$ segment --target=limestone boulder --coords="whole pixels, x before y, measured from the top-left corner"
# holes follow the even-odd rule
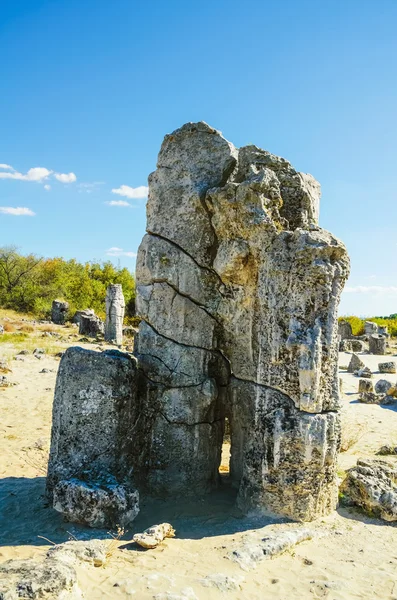
[[[342,484],[341,489],[342,493],[350,504],[354,504],[386,521],[390,522],[397,521],[397,470],[396,465],[380,459],[368,460],[359,459],[355,467],[349,470],[346,478]]]
[[[393,388],[393,384],[385,379],[381,379],[376,382],[375,387],[375,392],[378,394],[387,394],[390,389]]]
[[[372,354],[381,355],[385,355],[386,353],[387,341],[386,337],[376,333],[369,336],[369,352]]]
[[[376,323],[369,321],[365,321],[364,325],[365,333],[366,335],[371,336],[372,334],[376,334],[378,331],[378,326]]]
[[[47,480],[47,491],[52,499],[55,487],[60,481],[81,480],[87,482],[106,481],[107,476],[121,484],[129,481],[134,457],[133,449],[135,444],[139,454],[139,438],[134,431],[134,425],[138,416],[136,361],[129,355],[116,350],[99,352],[73,347],[67,349],[60,362],[55,391],[50,453]]]
[[[79,325],[79,334],[91,337],[95,337],[104,333],[104,324],[102,320],[98,316],[94,315],[81,315]]]
[[[392,361],[387,362],[379,363],[378,366],[379,372],[382,373],[395,374],[396,372],[396,362]]]
[[[365,367],[365,365],[363,361],[355,354],[353,354],[350,360],[348,367],[347,372],[352,373],[354,373],[359,370]]]
[[[340,335],[341,341],[348,340],[352,338],[353,336],[351,324],[348,321],[344,320],[339,320],[338,323],[338,334]]]

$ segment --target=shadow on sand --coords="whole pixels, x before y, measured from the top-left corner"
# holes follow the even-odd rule
[[[129,527],[122,539],[126,541],[126,548],[131,546],[128,542],[136,532],[140,532],[152,525],[163,522],[170,522],[175,529],[179,538],[186,539],[200,539],[204,537],[227,535],[262,528],[267,525],[288,521],[261,515],[245,516],[235,507],[236,492],[224,481],[215,492],[205,497],[189,499],[181,498],[167,501],[141,498],[140,514]],[[0,480],[0,546],[29,545],[38,546],[64,542],[74,538],[81,540],[111,538],[107,529],[93,529],[64,521],[61,515],[50,507],[45,496],[45,477],[29,478],[9,477]]]

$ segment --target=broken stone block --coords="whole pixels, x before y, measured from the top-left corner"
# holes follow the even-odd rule
[[[80,563],[85,563],[97,567],[106,565],[107,560],[108,544],[105,540],[94,539],[93,540],[83,541],[70,541],[52,546],[47,552],[46,557],[48,559],[53,559],[69,565],[76,565]]]
[[[358,392],[360,393],[363,392],[372,392],[374,391],[373,384],[372,382],[365,379],[360,379],[359,382]]]
[[[106,296],[106,310],[105,333],[105,340],[121,346],[123,339],[123,323],[125,308],[125,303],[121,284],[112,284],[108,286]]]
[[[382,373],[395,374],[396,372],[396,364],[393,360],[388,362],[380,363],[378,365],[379,372]]]
[[[85,335],[91,337],[95,337],[99,334],[104,334],[104,324],[102,320],[98,316],[94,315],[80,315],[79,331],[79,335]]]
[[[115,483],[99,483],[91,481],[87,483],[76,479],[58,481],[53,490],[53,508],[62,514],[66,520],[87,525],[91,527],[109,527],[126,526],[135,519],[139,511],[139,495],[137,491]]]
[[[47,481],[47,490],[51,497],[58,482],[76,479],[88,482],[105,482],[109,476],[112,483],[114,479],[119,483],[134,488],[131,476],[134,459],[134,447],[137,454],[142,443],[135,426],[139,413],[139,406],[137,400],[137,379],[136,362],[130,355],[114,350],[98,352],[70,346],[61,358],[57,378],[53,409],[53,419]]]
[[[356,371],[361,369],[365,367],[365,365],[363,361],[355,354],[353,354],[350,360],[348,367],[347,372],[351,373],[355,373]]]
[[[386,355],[386,350],[387,338],[381,335],[377,334],[373,334],[369,336],[369,350],[370,354],[381,355]]]
[[[343,482],[340,489],[341,493],[345,496],[345,502],[356,505],[388,522],[397,521],[397,469],[395,465],[386,461],[378,459],[368,460],[359,459],[356,466],[349,470],[346,478]]]
[[[69,303],[65,301],[54,300],[52,303],[51,318],[52,322],[56,324],[62,325],[66,322],[68,315],[69,307]]]

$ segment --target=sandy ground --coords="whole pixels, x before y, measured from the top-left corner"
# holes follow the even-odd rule
[[[320,535],[297,546],[293,550],[272,560],[262,560],[254,569],[244,570],[226,556],[246,539],[260,539],[274,531],[296,528],[296,524],[244,518],[233,508],[234,496],[226,484],[216,494],[191,506],[161,503],[141,505],[141,514],[126,533],[105,567],[82,566],[78,568],[79,584],[88,600],[121,598],[171,600],[209,600],[227,597],[234,600],[248,600],[325,598],[329,599],[366,598],[397,599],[397,526],[367,517],[352,509],[340,508],[331,516],[308,526]],[[12,371],[7,376],[18,385],[0,390],[0,562],[13,558],[25,558],[44,554],[51,544],[72,539],[111,538],[106,531],[95,531],[64,522],[61,517],[47,505],[44,496],[45,473],[50,435],[52,398],[59,359],[48,355],[40,361],[30,354],[22,361],[9,360]],[[381,406],[360,404],[357,400],[358,378],[341,371],[344,384],[343,405],[343,419],[346,436],[358,431],[361,437],[351,448],[340,455],[340,476],[362,456],[373,456],[380,446],[397,442],[397,406]],[[176,529],[176,537],[167,540],[155,550],[139,551],[129,542],[133,534],[152,524],[163,521],[170,521]],[[220,574],[233,578],[228,590],[205,586],[203,581],[206,577]],[[17,351],[10,343],[0,344],[0,356],[12,357],[24,346],[19,343]],[[375,371],[382,357],[362,355],[363,362]],[[340,365],[347,365],[351,356],[344,352],[340,356]],[[395,381],[397,376],[375,374],[374,381],[382,377]],[[61,348],[76,342],[69,340],[57,343]],[[224,448],[224,458],[227,462],[228,448]],[[50,373],[39,373],[43,368],[49,369]]]

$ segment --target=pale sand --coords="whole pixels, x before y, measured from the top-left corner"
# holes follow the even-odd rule
[[[332,516],[307,526],[322,532],[323,536],[296,546],[294,550],[272,560],[264,560],[253,570],[245,571],[224,556],[246,538],[260,538],[272,531],[296,528],[297,524],[273,523],[243,518],[233,509],[233,496],[225,485],[218,494],[193,506],[179,504],[142,506],[142,510],[105,568],[78,567],[79,584],[87,599],[116,598],[152,599],[158,594],[168,592],[178,598],[190,598],[186,588],[191,588],[199,600],[227,598],[241,600],[328,598],[333,600],[351,598],[397,599],[397,526],[366,517],[358,512],[341,508]],[[50,437],[51,409],[56,373],[40,374],[42,368],[57,369],[60,360],[50,357],[39,360],[30,355],[22,362],[11,362],[13,371],[8,377],[20,385],[0,391],[0,520],[0,561],[44,554],[50,544],[37,536],[43,536],[57,543],[69,540],[71,534],[80,539],[108,537],[106,531],[98,532],[64,522],[56,512],[46,506],[44,496],[45,470]],[[348,427],[363,426],[367,431],[351,449],[340,456],[340,472],[353,465],[359,456],[373,456],[380,446],[397,442],[397,405],[385,407],[357,403],[358,378],[342,372],[344,384],[344,420]],[[176,537],[167,540],[155,550],[139,551],[128,543],[134,533],[161,520],[171,522],[176,530]],[[216,588],[202,586],[201,579],[214,574],[222,574],[241,580],[241,589],[224,592]],[[384,357],[362,355],[365,364],[374,369]],[[0,356],[12,352],[12,347],[0,344]],[[343,353],[339,364],[348,364],[351,355]],[[397,375],[375,376],[374,381],[382,377],[395,382]]]

